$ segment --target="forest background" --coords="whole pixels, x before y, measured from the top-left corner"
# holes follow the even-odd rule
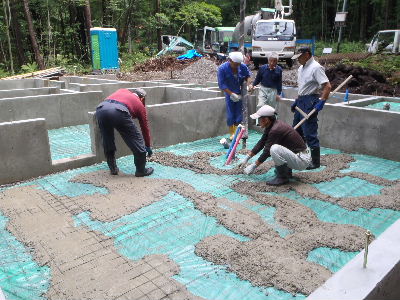
[[[118,30],[119,49],[124,61],[129,61],[128,65],[132,65],[158,53],[157,36],[163,34],[180,35],[193,42],[196,30],[204,26],[235,26],[239,20],[240,0],[207,0],[203,1],[179,0],[2,0],[2,9],[0,13],[0,77],[20,72],[27,72],[54,66],[61,66],[79,71],[90,68],[90,49],[89,28],[94,27],[114,27]],[[365,43],[379,30],[400,28],[400,0],[348,0],[348,15],[343,37],[351,51],[362,51]],[[319,43],[332,44],[337,39],[338,31],[334,24],[335,13],[342,10],[343,0],[293,0],[293,18],[296,22],[298,38],[315,38]],[[247,0],[246,15],[252,14],[262,7],[274,7],[274,0]]]

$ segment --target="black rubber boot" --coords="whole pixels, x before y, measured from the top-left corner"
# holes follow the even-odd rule
[[[118,175],[119,169],[118,169],[115,157],[115,153],[108,153],[107,155],[106,153],[107,164],[110,170],[110,174],[113,175]]]
[[[309,170],[316,169],[320,167],[320,147],[316,147],[311,149],[311,155],[312,161],[310,165],[305,169]]]
[[[267,185],[270,185],[277,186],[285,184],[289,182],[289,178],[291,170],[286,164],[283,165],[274,167],[276,168],[276,177],[273,179],[266,182]]]
[[[134,156],[134,161],[136,168],[135,176],[138,177],[142,177],[151,175],[153,173],[154,169],[150,167],[151,168],[147,168],[145,167],[146,163],[146,152],[135,155]]]

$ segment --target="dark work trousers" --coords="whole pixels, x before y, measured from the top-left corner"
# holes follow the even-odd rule
[[[237,125],[242,122],[243,116],[242,108],[243,106],[243,101],[241,100],[237,102],[233,102],[230,98],[230,94],[225,93],[226,111],[227,120],[227,124],[228,126]]]
[[[300,135],[304,138],[307,144],[311,149],[315,148],[320,147],[318,136],[318,124],[317,111],[311,117],[300,126],[297,130]],[[308,95],[304,96],[298,96],[297,107],[304,111],[307,114],[309,114],[315,106],[319,99],[318,95]],[[294,116],[293,127],[303,119],[303,117],[296,109]]]
[[[111,103],[106,100],[99,104],[96,110],[96,116],[101,133],[104,151],[105,155],[116,152],[114,132],[114,128],[117,130],[134,155],[146,153],[145,145],[143,137],[141,133],[137,128],[130,114],[128,109],[124,104],[111,100],[114,103]]]

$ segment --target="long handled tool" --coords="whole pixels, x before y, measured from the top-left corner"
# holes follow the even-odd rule
[[[242,127],[236,140],[234,143],[234,145],[230,152],[227,160],[225,164],[228,165],[230,164],[232,160],[235,155],[236,150],[241,138],[242,138],[245,133],[246,129],[241,125],[238,126],[242,126]],[[233,142],[232,143],[233,145]]]
[[[296,129],[299,127],[307,120],[316,112],[316,111],[315,107],[308,115],[299,108],[296,105],[295,109],[301,113],[304,117],[299,123],[295,125],[294,129]],[[331,96],[332,96],[340,90],[347,82],[353,78],[353,76],[351,75],[339,85],[330,95]]]

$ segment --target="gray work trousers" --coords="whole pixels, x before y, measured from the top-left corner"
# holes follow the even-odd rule
[[[146,153],[145,145],[143,137],[141,133],[137,128],[131,116],[127,107],[122,104],[103,101],[96,109],[96,116],[101,134],[103,145],[105,155],[116,152],[114,128],[118,131],[123,139],[134,155]]]
[[[311,161],[311,156],[310,152],[308,148],[302,152],[296,153],[293,152],[287,148],[277,144],[271,145],[270,152],[271,156],[275,164],[275,166],[279,166],[285,164],[291,169],[300,170],[304,170],[310,165]]]

